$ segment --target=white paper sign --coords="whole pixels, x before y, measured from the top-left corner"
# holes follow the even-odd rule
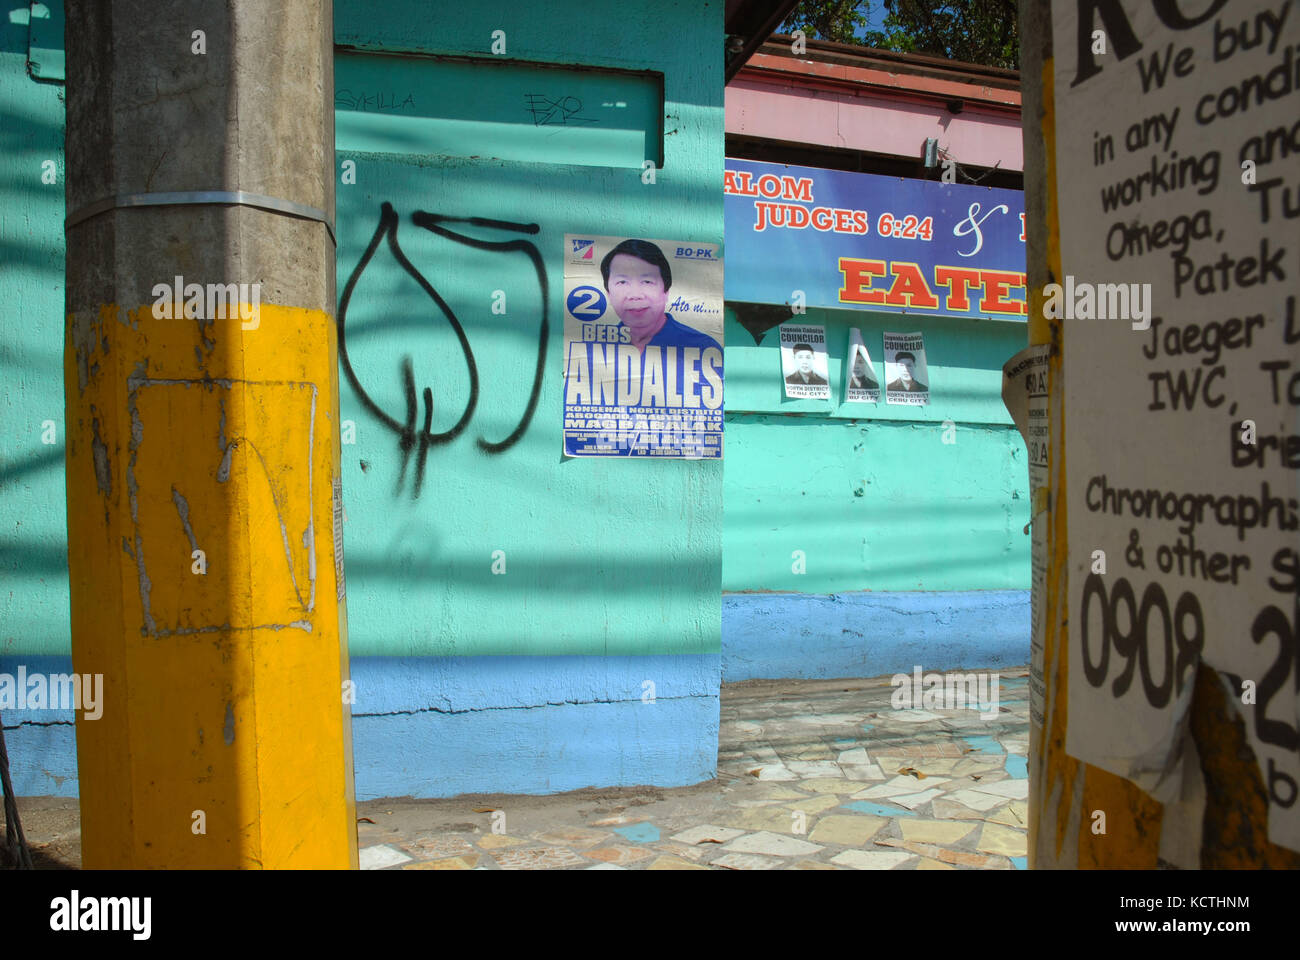
[[[877,374],[859,328],[851,328],[849,332],[849,343],[844,366],[845,383],[843,396],[844,402],[855,403],[878,403],[880,396],[880,388]]]
[[[1002,395],[1004,402],[1026,445],[1030,491],[1029,510],[1034,510],[1039,504],[1038,491],[1048,483],[1050,440],[1048,373],[1050,351],[1048,345],[1033,345],[1013,356],[1003,367]],[[1046,575],[1049,556],[1048,526],[1050,513],[1045,508],[1034,515],[1028,530],[1031,534],[1031,642],[1030,715],[1035,728],[1041,730],[1045,722],[1046,682],[1044,675],[1044,614],[1047,608]]]
[[[1002,395],[1005,404],[1026,445],[1028,460],[1031,504],[1036,504],[1035,492],[1048,483],[1049,451],[1048,369],[1049,351],[1047,345],[1035,345],[1022,350],[1004,365]]]
[[[1300,577],[1300,431],[1296,405],[1300,398],[1300,323],[1295,313],[1300,247],[1296,210],[1300,165],[1294,133],[1300,97],[1295,46],[1300,8],[1294,0],[1212,0],[1157,4],[1129,0],[1098,4],[1054,3],[1056,176],[1063,276],[1060,288],[1047,290],[1048,307],[1062,318],[1070,556],[1068,560],[1070,754],[1134,781],[1165,803],[1181,786],[1182,740],[1197,667],[1202,661],[1222,673],[1240,713],[1269,798],[1269,840],[1299,851]],[[1095,31],[1104,33],[1105,53],[1094,53]],[[1089,11],[1095,23],[1079,23],[1078,9]]]

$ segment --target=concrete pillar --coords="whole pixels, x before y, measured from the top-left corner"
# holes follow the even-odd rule
[[[1188,781],[1203,781],[1175,802],[1161,804],[1129,780],[1079,760],[1065,752],[1070,724],[1092,725],[1098,718],[1068,702],[1071,644],[1078,644],[1077,612],[1068,610],[1068,554],[1066,498],[1068,484],[1086,482],[1094,467],[1063,444],[1065,418],[1090,416],[1088,409],[1065,409],[1062,320],[1044,317],[1044,285],[1063,282],[1056,172],[1052,3],[1035,0],[1020,5],[1030,344],[1049,345],[1050,482],[1033,511],[1045,511],[1046,535],[1046,576],[1040,637],[1043,647],[1044,723],[1032,726],[1030,745],[1029,863],[1031,868],[1152,868],[1169,865],[1218,868],[1300,867],[1300,854],[1269,842],[1267,788],[1245,733],[1241,707],[1229,703],[1219,673],[1201,660],[1196,673],[1188,726],[1195,753]],[[1160,458],[1159,436],[1156,432],[1144,456]],[[1185,851],[1192,862],[1170,863],[1169,851]],[[1099,394],[1108,387],[1101,378],[1094,385]],[[1098,830],[1097,811],[1104,814],[1104,830]],[[1117,51],[1113,50],[1107,68],[1115,69]],[[1244,628],[1240,642],[1249,643]]]
[[[332,24],[331,4],[307,0],[194,0],[184,5],[147,0],[69,0],[67,11],[67,323],[65,349],[68,524],[74,670],[103,677],[102,717],[76,715],[84,861],[86,867],[356,867],[356,850],[342,553],[335,298]]]

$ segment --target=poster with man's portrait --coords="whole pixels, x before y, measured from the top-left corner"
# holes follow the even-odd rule
[[[825,328],[819,325],[786,324],[779,327],[782,368],[786,397],[792,399],[829,399],[830,394],[826,351]]]
[[[880,388],[875,369],[859,328],[851,328],[849,334],[849,343],[844,365],[845,384],[844,393],[844,402],[877,404],[880,397]]]
[[[703,242],[566,234],[564,270],[563,442],[565,456],[656,457],[687,459],[721,458],[723,425],[723,273],[720,245]]]
[[[887,404],[916,405],[927,405],[929,401],[929,379],[922,333],[896,333],[884,332],[884,351]]]

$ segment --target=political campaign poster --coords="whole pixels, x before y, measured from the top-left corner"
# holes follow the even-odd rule
[[[792,399],[829,399],[830,394],[824,325],[780,325],[780,345],[783,377],[785,385],[785,397]]]
[[[883,334],[887,404],[912,405],[927,405],[929,401],[929,380],[923,336],[920,332],[908,333],[896,333],[887,332]]]
[[[875,369],[859,328],[851,328],[849,332],[849,344],[844,366],[845,373],[844,402],[855,403],[878,403],[880,396],[880,388]]]
[[[713,459],[722,457],[723,413],[723,300],[721,247],[705,242],[566,234],[564,270],[563,444],[565,456],[646,457]]]

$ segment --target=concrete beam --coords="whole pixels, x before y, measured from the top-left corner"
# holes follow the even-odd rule
[[[332,25],[331,6],[311,1],[205,0],[179,5],[142,0],[69,0],[67,23],[67,324],[65,350],[69,559],[74,670],[104,676],[103,716],[77,719],[84,862],[87,867],[356,867],[356,846],[340,525],[336,330],[334,324]],[[163,193],[239,192],[268,197],[292,210],[315,209],[319,218],[230,204],[137,205]]]

